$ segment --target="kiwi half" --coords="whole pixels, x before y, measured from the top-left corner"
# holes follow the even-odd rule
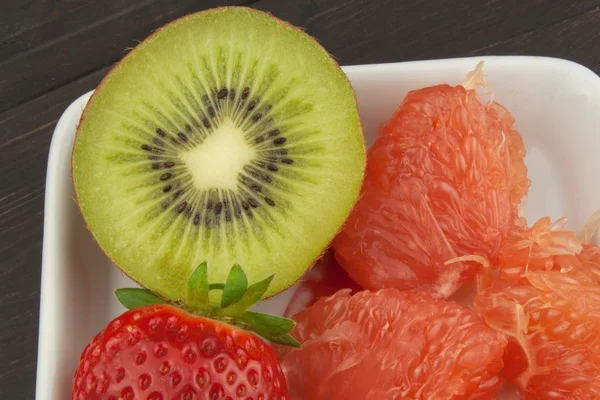
[[[275,273],[267,297],[292,285],[323,251],[343,224],[359,194],[365,163],[365,148],[354,93],[345,74],[325,50],[305,32],[262,12],[246,8],[226,7],[188,15],[165,26],[134,48],[103,80],[88,103],[78,127],[72,161],[72,171],[78,203],[88,227],[105,253],[131,278],[148,288],[174,301],[183,298],[188,278],[200,262],[208,261],[210,282],[224,282],[233,263],[241,264],[251,284]]]

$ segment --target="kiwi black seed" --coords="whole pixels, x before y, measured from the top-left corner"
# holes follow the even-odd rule
[[[276,274],[266,295],[273,295],[295,282],[320,254],[343,224],[359,194],[365,162],[365,151],[355,97],[347,77],[324,49],[304,32],[265,13],[241,7],[226,7],[186,16],[162,28],[130,52],[105,78],[87,104],[78,130],[73,153],[73,177],[79,205],[88,227],[106,254],[134,280],[164,296],[177,300],[182,298],[191,272],[201,262],[208,261],[210,282],[224,282],[233,263],[242,265],[251,283]]]

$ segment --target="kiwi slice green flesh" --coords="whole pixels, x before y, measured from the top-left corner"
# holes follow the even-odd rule
[[[137,46],[106,76],[86,106],[77,132],[72,161],[73,178],[78,202],[87,225],[104,252],[132,279],[169,299],[182,299],[191,272],[200,262],[208,261],[210,282],[224,282],[233,263],[241,264],[251,284],[275,273],[267,297],[292,285],[311,266],[344,223],[359,194],[365,163],[365,150],[355,96],[347,78],[329,54],[306,33],[265,13],[245,8],[229,7],[192,14],[168,24]]]

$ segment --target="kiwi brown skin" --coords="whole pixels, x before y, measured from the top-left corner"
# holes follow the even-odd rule
[[[193,13],[189,13],[174,20],[156,29],[152,33],[133,48],[129,48],[128,50],[142,47],[154,39],[154,37],[164,29],[191,15],[199,15],[210,12],[221,11],[225,11],[229,9],[244,9],[263,14],[271,18],[277,23],[289,28],[294,29],[305,30],[286,21],[280,19],[268,12],[247,7],[241,6],[224,6],[222,7],[212,8]],[[330,239],[329,242],[318,254],[318,255],[299,277],[288,286],[288,288],[294,285],[303,279],[305,276],[323,256],[330,247],[335,237],[343,228],[345,221]],[[143,284],[128,274],[101,245],[99,241],[86,218],[83,219],[87,229],[90,233],[103,252],[120,271],[131,280],[140,286],[144,286]],[[98,92],[105,84],[110,79],[113,72],[119,65],[130,57],[131,50],[125,56],[111,67],[96,88],[88,100],[88,104],[93,100]],[[75,194],[75,199],[82,216],[83,212],[79,199],[79,193],[74,182],[73,166],[74,160],[74,150],[71,154],[71,178],[73,183]],[[335,58],[312,36],[307,34],[308,38],[323,49],[336,67],[340,70],[342,70]],[[88,107],[86,106],[83,111],[78,123],[74,140],[74,144],[78,140],[81,126],[86,117]],[[343,76],[351,90],[356,105],[357,101],[356,93],[347,75],[342,71]],[[263,297],[266,299],[271,298],[286,290],[287,288],[284,288],[268,296]],[[361,170],[361,187],[363,182],[366,168],[366,162]],[[169,299],[160,293],[156,293],[158,296],[167,300],[174,300],[179,301],[182,299]],[[360,124],[360,131],[364,138],[364,130],[362,124]],[[362,142],[363,151],[367,151],[364,140]],[[349,218],[350,214],[346,217],[346,221]]]

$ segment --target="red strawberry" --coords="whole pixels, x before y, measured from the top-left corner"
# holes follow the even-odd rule
[[[238,266],[234,266],[225,285],[208,285],[205,263],[196,270],[190,281],[186,305],[192,311],[211,315],[214,319],[196,315],[169,304],[155,304],[166,302],[145,289],[124,289],[117,291],[117,296],[126,307],[134,308],[115,319],[87,345],[83,352],[74,378],[72,399],[93,399],[124,400],[132,399],[165,400],[231,400],[235,399],[254,400],[289,400],[286,378],[271,347],[254,334],[243,329],[251,329],[276,342],[291,345],[298,344],[288,333],[293,326],[293,321],[269,315],[247,312],[247,307],[262,297],[273,277],[248,287],[245,275]],[[211,289],[224,290],[220,308],[209,305],[208,293]],[[219,318],[231,323],[221,322]]]
[[[75,378],[73,399],[187,399],[204,399],[208,400],[229,398],[260,399],[287,399],[287,384],[273,350],[254,334],[224,323],[190,314],[170,305],[153,305],[129,311],[112,321],[107,328],[95,337],[84,350]]]

